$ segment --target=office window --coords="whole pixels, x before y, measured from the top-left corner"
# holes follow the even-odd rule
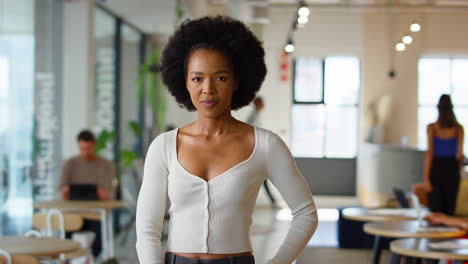
[[[300,58],[295,61],[295,70],[294,81],[295,85],[294,94],[294,101],[298,103],[304,103],[323,102],[323,60],[316,58]]]
[[[8,98],[9,90],[8,92],[9,82],[9,67],[7,59],[3,56],[0,56],[0,149],[3,150],[4,148],[5,142],[4,142],[8,128],[8,124],[4,121],[8,120],[9,112],[8,102]]]
[[[323,59],[315,58],[300,58],[295,61],[293,93],[294,97],[292,109],[292,151],[295,157],[305,157],[354,158],[357,152],[358,130],[359,91],[360,83],[360,65],[358,57],[341,57],[336,56]]]
[[[428,124],[436,121],[438,114],[436,107],[441,94],[450,94],[454,105],[454,110],[459,123],[466,127],[468,124],[468,76],[466,72],[468,68],[468,58],[458,57],[447,57],[441,58],[428,57],[419,59],[418,70],[418,80],[419,84],[418,91],[418,145],[422,148],[427,148],[427,138],[426,129]],[[465,139],[464,154],[468,152],[468,145]]]

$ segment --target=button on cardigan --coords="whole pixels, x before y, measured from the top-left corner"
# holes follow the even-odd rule
[[[284,142],[274,133],[265,129],[255,128],[255,145],[250,157],[209,181],[188,172],[178,161],[176,145],[177,139],[177,129],[162,134],[155,138],[149,148],[145,161],[143,182],[138,199],[136,218],[137,240],[136,246],[140,264],[161,264],[165,262],[161,238],[167,197],[169,197],[169,210],[170,218],[167,251],[185,253],[229,254],[252,251],[249,233],[252,221],[252,214],[257,196],[264,180],[268,178],[280,192],[292,212],[293,220],[284,240],[276,254],[266,262],[272,264],[288,264],[298,257],[312,236],[317,226],[317,211],[308,184],[298,170],[294,159]]]

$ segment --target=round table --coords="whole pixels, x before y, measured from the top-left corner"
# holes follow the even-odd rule
[[[377,236],[385,237],[398,238],[450,238],[462,236],[467,232],[461,229],[455,228],[450,228],[444,231],[429,232],[424,230],[418,231],[419,227],[419,223],[416,219],[412,221],[405,221],[383,222],[378,222],[368,223],[364,225],[364,231],[369,234]],[[422,221],[422,227],[430,227],[429,223],[425,221]]]
[[[48,257],[57,258],[60,254],[74,251],[80,249],[80,244],[76,241],[65,239],[61,239],[50,237],[43,237],[39,238],[33,237],[7,237],[0,237],[0,249],[5,251],[12,255],[27,255],[37,257]]]
[[[400,238],[452,238],[461,236],[465,234],[466,230],[456,229],[444,231],[432,232],[418,232],[419,224],[417,220],[410,221],[396,221],[378,222],[374,222],[368,223],[364,225],[364,231],[369,234],[374,235],[374,243],[372,263],[376,264],[380,262],[380,255],[382,248],[381,241],[381,237]],[[424,227],[428,227],[429,223],[425,221],[421,222]]]
[[[112,210],[122,208],[126,206],[122,201],[114,200],[81,201],[75,200],[53,200],[55,201],[38,202],[34,203],[34,208],[43,210],[44,211],[55,209],[66,212],[85,212],[83,213],[95,212],[99,213],[101,222],[102,242],[102,248],[104,259],[108,260],[114,258],[114,234]]]
[[[417,219],[416,210],[414,209],[389,208],[377,208],[373,209],[358,207],[352,207],[350,208],[346,208],[342,210],[342,216],[347,219],[356,221],[369,222],[395,221],[409,220],[413,220]]]
[[[464,261],[468,260],[468,248],[458,249],[435,249],[430,247],[429,242],[435,242],[450,241],[456,243],[461,243],[462,239],[437,240],[423,239],[401,239],[393,241],[390,246],[391,251],[400,255],[405,256],[421,258],[440,259],[444,259],[459,260]],[[393,260],[394,263],[398,263],[399,259],[397,260]],[[464,245],[466,245],[466,239],[465,241]]]
[[[99,209],[116,209],[125,207],[125,204],[122,202],[117,200],[97,201],[80,201],[72,200],[74,201],[66,200],[53,200],[55,201],[38,202],[34,203],[34,208],[41,209]]]

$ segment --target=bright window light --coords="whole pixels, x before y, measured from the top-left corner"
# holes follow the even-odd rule
[[[337,209],[331,208],[324,208],[322,209],[317,209],[319,221],[323,221],[334,222],[338,221],[339,213]]]
[[[332,56],[324,59],[318,58],[298,58],[295,63],[294,82],[294,103],[291,110],[292,140],[291,144],[293,155],[297,157],[306,157],[321,158],[325,157],[336,158],[356,158],[358,137],[360,70],[360,63],[358,58],[353,56]]]

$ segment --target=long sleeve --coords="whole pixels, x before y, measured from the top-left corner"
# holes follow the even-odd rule
[[[103,175],[98,180],[98,187],[99,187],[108,191],[111,198],[112,196],[113,198],[112,192],[113,194],[113,181],[116,176],[116,170],[114,164],[111,162],[106,160],[105,163],[105,167]]]
[[[268,176],[271,181],[280,192],[291,210],[293,217],[290,227],[285,239],[281,245],[278,251],[273,258],[267,261],[267,264],[288,264],[293,262],[299,255],[306,246],[316,229],[318,223],[318,219],[316,209],[310,189],[306,181],[297,168],[295,161],[286,144],[275,134],[271,133],[269,137],[269,150],[267,154],[267,160]]]
[[[164,264],[164,250],[162,246],[161,239],[166,203],[168,178],[167,151],[164,136],[160,135],[152,142],[147,153],[144,166],[144,174],[142,184],[138,198],[136,214],[136,229],[137,237],[136,248],[140,264]]]
[[[64,164],[61,170],[61,172],[59,184],[58,188],[59,190],[63,187],[70,184],[71,178],[71,171],[72,173],[71,164],[71,160],[67,160]]]

